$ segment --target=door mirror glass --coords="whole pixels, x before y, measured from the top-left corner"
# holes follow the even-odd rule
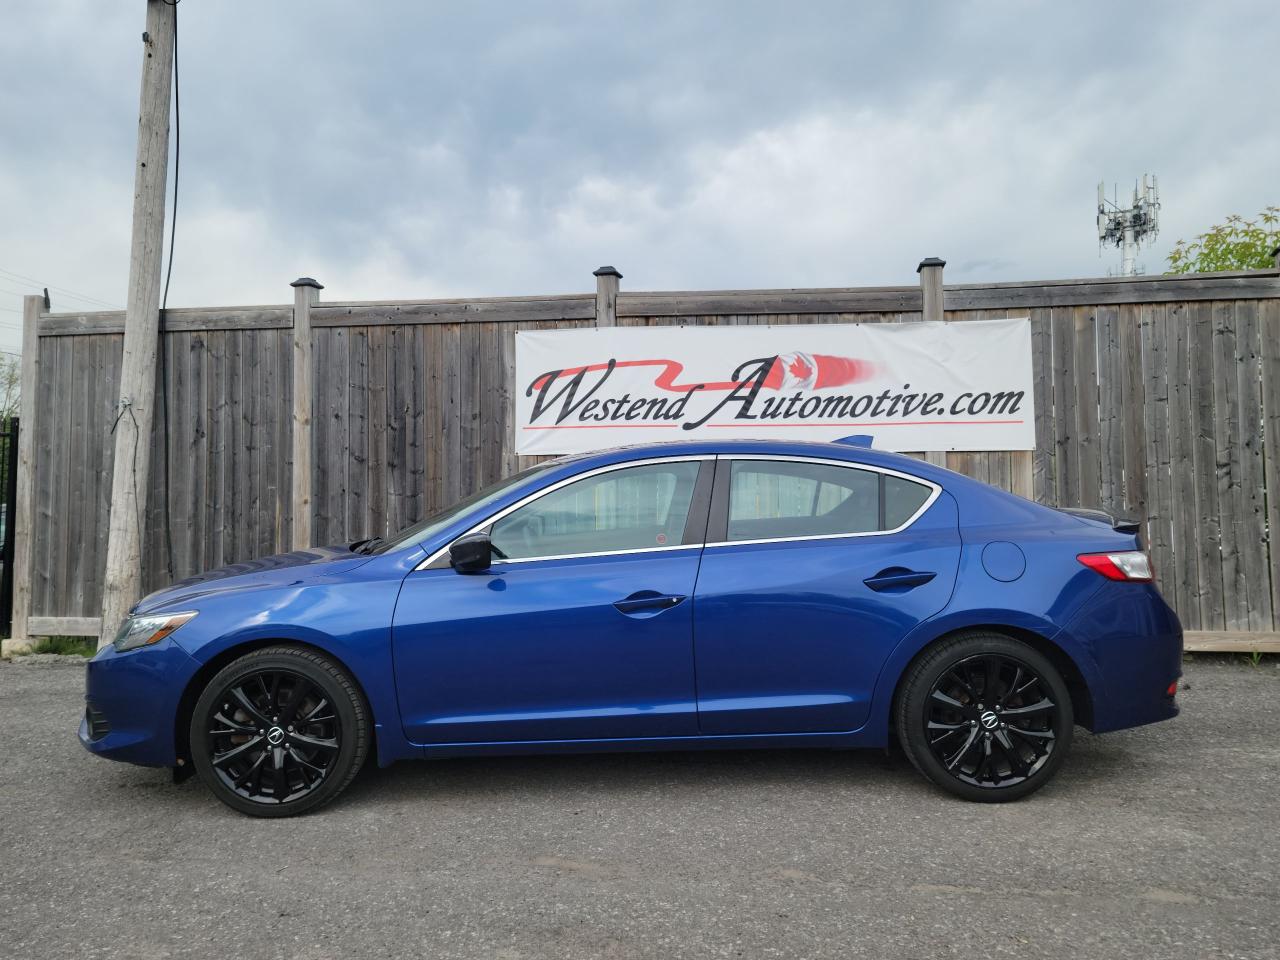
[[[492,546],[489,535],[483,533],[477,533],[456,540],[448,547],[452,565],[457,572],[462,573],[482,572],[491,566]]]

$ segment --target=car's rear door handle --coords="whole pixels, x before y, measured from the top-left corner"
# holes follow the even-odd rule
[[[655,613],[676,606],[686,598],[682,595],[664,595],[651,591],[642,591],[624,599],[614,602],[614,606],[621,612],[625,614],[643,613],[650,612]]]
[[[864,584],[869,588],[878,592],[902,592],[927,583],[936,577],[935,572],[915,571],[900,567],[892,567],[881,571],[874,576],[864,579]]]

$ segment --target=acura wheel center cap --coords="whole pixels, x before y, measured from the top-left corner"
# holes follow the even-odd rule
[[[285,732],[280,726],[273,726],[267,733],[267,742],[273,746],[277,746],[281,744],[285,738]]]
[[[991,710],[987,710],[980,715],[979,719],[983,727],[988,730],[995,730],[999,724],[999,718],[997,714]]]

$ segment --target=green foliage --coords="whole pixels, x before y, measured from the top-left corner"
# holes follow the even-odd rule
[[[1215,226],[1189,243],[1179,239],[1167,258],[1170,273],[1175,274],[1254,269],[1265,269],[1273,266],[1272,252],[1280,243],[1280,207],[1268,206],[1254,220],[1247,220],[1236,214],[1229,215],[1225,223]]]
[[[91,657],[96,653],[97,647],[96,639],[91,637],[79,637],[58,636],[43,638],[34,645],[31,653],[77,655],[85,657]]]

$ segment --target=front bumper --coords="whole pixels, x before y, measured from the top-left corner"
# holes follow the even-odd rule
[[[173,642],[170,637],[157,644],[122,653],[109,646],[104,648],[88,663],[86,673],[86,710],[79,729],[79,739],[86,750],[103,757],[148,766],[172,766],[176,764],[175,721],[177,707],[183,691],[200,664]]]

